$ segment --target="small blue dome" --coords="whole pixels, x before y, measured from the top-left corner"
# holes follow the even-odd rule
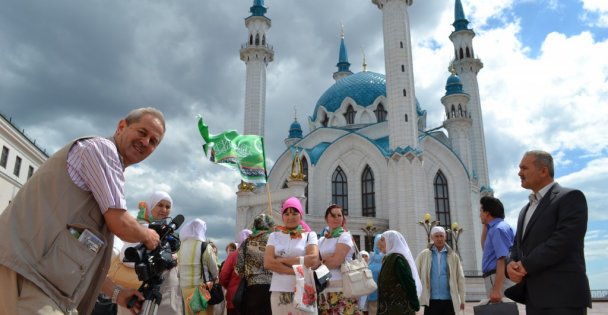
[[[312,119],[315,120],[319,109],[323,105],[328,112],[334,112],[339,108],[342,102],[347,97],[351,97],[358,105],[366,107],[370,105],[380,96],[386,96],[386,80],[384,75],[377,73],[368,71],[364,71],[343,78],[334,83],[319,99],[314,110]]]
[[[447,80],[445,88],[446,90],[446,95],[456,94],[460,94],[464,93],[463,90],[463,85],[461,79],[456,74],[452,74]]]
[[[297,120],[293,120],[295,121],[291,124],[289,131],[289,137],[287,138],[297,138],[302,139],[303,137],[303,133],[301,127],[301,126]]]

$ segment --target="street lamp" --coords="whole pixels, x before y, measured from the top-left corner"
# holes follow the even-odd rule
[[[452,236],[454,241],[454,251],[458,254],[459,254],[458,249],[458,242],[460,234],[464,231],[463,230],[461,227],[459,227],[457,222],[453,222],[451,226],[451,229],[448,229]]]
[[[366,233],[366,243],[365,241],[366,246],[366,250],[373,248],[373,243],[372,245],[374,235],[377,230],[377,227],[373,226],[372,222],[368,219],[366,227],[360,229]]]
[[[434,220],[430,220],[432,219],[430,214],[429,213],[425,213],[423,217],[423,221],[420,221],[417,223],[424,227],[427,234],[427,244],[431,243],[431,237],[430,239],[431,229],[434,227],[440,224],[440,221]]]

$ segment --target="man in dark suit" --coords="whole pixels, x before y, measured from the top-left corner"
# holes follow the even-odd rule
[[[587,314],[586,308],[591,306],[590,290],[586,272],[584,253],[584,238],[587,226],[588,214],[585,196],[581,191],[563,187],[554,182],[553,158],[549,153],[542,151],[529,151],[524,154],[519,166],[519,175],[522,187],[531,190],[530,201],[520,212],[515,240],[510,257],[511,261],[507,266],[507,275],[518,284],[504,292],[507,296],[526,305],[526,314],[533,315]]]

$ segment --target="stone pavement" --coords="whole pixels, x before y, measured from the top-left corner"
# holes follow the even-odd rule
[[[594,301],[592,304],[593,308],[588,310],[587,315],[597,315],[601,314],[605,315],[608,314],[608,301]],[[464,315],[473,315],[473,306],[478,305],[478,302],[467,302],[465,306],[465,310]],[[519,312],[520,315],[526,315],[525,309],[525,305],[518,304]],[[416,315],[423,315],[423,310],[422,308]]]

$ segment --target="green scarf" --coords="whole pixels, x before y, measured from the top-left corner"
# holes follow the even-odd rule
[[[325,232],[324,236],[326,237],[324,238],[332,238],[339,237],[344,231],[343,227],[339,227],[334,229],[330,232]]]
[[[294,229],[289,229],[284,226],[277,226],[277,229],[286,234],[289,234],[292,239],[295,239],[302,238],[302,234],[301,234],[303,231],[302,225],[297,225],[299,226]]]

